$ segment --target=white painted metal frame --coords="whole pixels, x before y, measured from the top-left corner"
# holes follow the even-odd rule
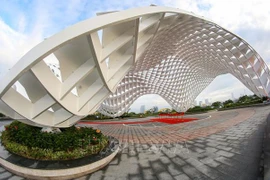
[[[86,20],[74,25],[47,39],[28,52],[10,71],[0,83],[0,111],[9,116],[29,124],[38,126],[65,127],[71,126],[83,117],[98,110],[104,114],[111,116],[118,116],[125,112],[136,99],[145,94],[159,94],[178,111],[186,111],[192,104],[201,91],[217,76],[221,74],[230,73],[237,78],[252,91],[259,96],[270,95],[270,74],[267,66],[259,55],[250,45],[241,38],[212,22],[196,15],[177,9],[153,6],[105,14]],[[55,56],[60,65],[60,78],[55,76],[46,63],[46,58]],[[28,97],[25,97],[16,87],[17,83],[23,87]]]

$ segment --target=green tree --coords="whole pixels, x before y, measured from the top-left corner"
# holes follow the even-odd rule
[[[134,112],[131,112],[130,111],[129,116],[135,116],[138,115]]]
[[[245,103],[250,101],[251,99],[246,95],[239,97],[238,102],[239,103]]]
[[[168,108],[162,108],[164,109],[160,109],[159,112],[162,113],[170,113],[172,110]]]
[[[150,110],[146,110],[145,113],[145,114],[150,115],[148,114],[152,114],[151,108]]]
[[[261,98],[255,94],[251,97],[256,100],[261,100],[263,98]]]
[[[263,96],[262,99],[264,101],[265,101],[270,97],[264,96]]]
[[[218,108],[223,104],[219,101],[215,101],[217,102],[212,103],[212,105],[214,108]]]
[[[234,102],[230,99],[228,100],[227,100],[224,102],[223,103],[224,107],[230,107]]]

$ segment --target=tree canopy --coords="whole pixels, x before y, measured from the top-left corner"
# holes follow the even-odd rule
[[[214,108],[218,108],[223,105],[222,104],[220,101],[215,101],[217,102],[212,103],[212,105]]]

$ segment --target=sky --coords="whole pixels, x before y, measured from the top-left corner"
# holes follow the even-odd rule
[[[142,0],[126,0],[122,1],[110,0],[45,0],[0,0],[1,4],[0,9],[0,77],[3,77],[7,72],[26,52],[45,39],[73,24],[86,19],[96,16],[96,13],[109,11],[129,9],[130,8],[145,6],[152,4],[177,8],[192,12],[196,14],[207,18],[238,35],[244,39],[260,54],[267,64],[270,64],[270,7],[270,0]],[[244,94],[253,94],[240,82],[230,74],[219,76],[196,98],[197,103],[206,99],[211,102],[218,101],[223,101],[232,97],[232,92],[236,98]],[[131,111],[138,112],[141,105],[145,105],[147,110],[156,104],[160,108],[170,107],[167,102],[157,95],[145,95],[136,100],[131,107]]]

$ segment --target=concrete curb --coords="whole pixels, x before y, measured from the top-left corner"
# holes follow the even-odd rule
[[[22,167],[9,162],[1,158],[0,159],[0,163],[4,168],[17,175],[20,176],[24,177],[28,179],[43,180],[49,180],[47,179],[54,180],[63,180],[77,178],[82,176],[96,171],[104,167],[109,163],[111,162],[118,152],[119,151],[119,147],[117,147],[117,148],[113,153],[106,157],[100,160],[90,164],[78,167],[65,169],[51,170],[34,169],[30,168]]]

